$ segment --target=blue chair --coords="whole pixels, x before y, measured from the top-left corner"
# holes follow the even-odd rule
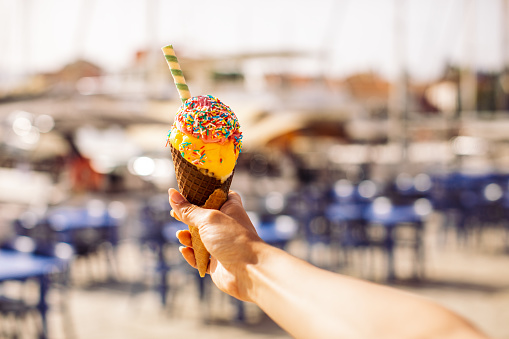
[[[297,222],[299,236],[305,240],[307,247],[307,261],[312,262],[316,265],[322,265],[322,263],[315,261],[313,255],[316,249],[322,247],[326,248],[332,256],[333,254],[332,248],[335,244],[333,240],[332,226],[325,216],[325,210],[330,200],[329,192],[317,186],[309,185],[301,188],[296,192],[287,196],[287,207],[284,211],[284,214],[292,217]]]
[[[412,205],[394,205],[389,198],[381,196],[377,198],[366,210],[365,216],[367,221],[370,225],[381,225],[384,229],[384,235],[379,245],[386,251],[387,257],[387,280],[391,281],[396,278],[394,259],[394,252],[395,246],[400,244],[404,245],[397,236],[397,228],[404,225],[410,226],[414,231],[414,235],[413,239],[407,239],[414,250],[414,277],[424,276],[424,255],[423,236],[425,219],[432,211],[432,206],[428,199],[423,198],[416,200]]]
[[[346,179],[341,179],[335,183],[331,192],[331,198],[325,210],[324,215],[331,224],[333,241],[339,245],[345,256],[345,263],[349,264],[350,253],[353,250],[360,250],[369,251],[372,245],[368,235],[368,226],[365,217],[365,212],[367,207],[380,190],[380,185],[371,180],[364,180],[357,183],[353,183]]]
[[[460,242],[466,242],[468,237],[468,225],[470,217],[470,212],[473,206],[477,204],[478,197],[477,190],[478,180],[473,176],[463,174],[463,173],[455,172],[451,173],[436,175],[433,178],[433,187],[431,191],[430,197],[434,210],[440,213],[443,218],[439,240],[441,246],[446,244],[448,230],[452,228],[456,233],[457,240]]]
[[[367,226],[365,216],[365,211],[368,205],[364,203],[349,203],[347,204],[335,203],[328,206],[325,212],[325,216],[330,222],[334,224],[335,235],[336,239],[343,248],[352,248],[369,246],[369,241],[366,230]]]
[[[483,185],[478,195],[477,204],[472,207],[469,214],[472,221],[470,227],[474,231],[477,233],[479,243],[480,242],[484,231],[488,228],[499,227],[506,233],[506,238],[508,235],[508,220],[507,208],[505,204],[505,196],[507,191],[498,180],[494,180],[497,178],[490,177]]]
[[[440,199],[436,199],[438,193],[434,191],[433,200],[435,205],[437,200],[441,203],[435,208],[444,215],[444,222],[442,226],[442,243],[446,243],[445,235],[448,229],[453,226],[456,233],[458,242],[467,244],[472,236],[477,235],[480,239],[483,229],[491,225],[503,223],[507,220],[504,204],[504,196],[507,189],[507,175],[496,173],[477,174],[453,173],[440,177],[439,182],[440,189],[439,194]]]
[[[333,203],[328,206],[325,212],[325,216],[331,226],[333,243],[339,245],[339,249],[343,255],[344,260],[343,265],[351,265],[352,252],[361,250],[368,253],[372,248],[368,233],[368,226],[364,216],[365,212],[366,204],[357,202],[358,203]],[[362,264],[363,269],[371,266]]]

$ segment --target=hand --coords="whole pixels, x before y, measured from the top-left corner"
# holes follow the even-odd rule
[[[211,276],[213,281],[219,289],[239,299],[246,301],[251,301],[248,295],[249,284],[246,275],[246,265],[257,263],[257,253],[256,248],[263,244],[242,205],[241,198],[237,193],[230,191],[228,198],[220,211],[201,208],[188,202],[181,194],[173,189],[169,189],[169,200],[173,209],[172,215],[183,222],[198,227],[201,239],[211,256],[208,272]],[[181,247],[181,252],[186,261],[192,266],[196,268],[196,262],[191,244],[191,233],[187,230],[177,232],[178,239],[185,247]]]

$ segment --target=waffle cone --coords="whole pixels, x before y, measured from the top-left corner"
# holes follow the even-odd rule
[[[219,179],[212,177],[183,158],[179,151],[171,145],[172,158],[174,164],[177,182],[180,192],[189,202],[204,208],[219,210],[226,200],[233,177],[233,173],[223,182]],[[196,260],[198,270],[201,277],[204,277],[208,267],[210,255],[200,238],[198,227],[192,225],[188,225],[192,238],[192,244]]]

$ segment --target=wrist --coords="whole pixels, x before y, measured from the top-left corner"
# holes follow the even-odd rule
[[[242,281],[245,281],[245,291],[246,299],[257,304],[259,298],[260,290],[264,288],[265,279],[264,276],[264,268],[267,262],[274,253],[276,251],[280,251],[280,250],[262,241],[259,241],[252,244],[251,251],[253,254],[253,259],[243,267],[243,274]]]

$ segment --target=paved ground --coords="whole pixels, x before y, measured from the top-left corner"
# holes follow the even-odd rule
[[[213,287],[209,290],[210,299],[203,307],[198,298],[196,280],[187,270],[177,270],[171,277],[171,282],[174,287],[169,296],[169,304],[163,308],[160,303],[158,294],[151,288],[154,282],[149,256],[141,254],[138,248],[131,243],[127,242],[120,246],[118,253],[118,282],[104,283],[106,267],[92,264],[83,260],[76,263],[73,273],[74,285],[66,297],[68,309],[65,313],[58,307],[61,295],[55,292],[50,295],[50,301],[53,307],[50,313],[50,333],[52,338],[100,339],[105,338],[113,339],[118,338],[134,339],[143,338],[286,338],[290,337],[253,305],[246,305],[244,322],[236,321],[236,302]],[[451,236],[444,246],[438,246],[437,230],[432,220],[426,234],[426,275],[424,279],[416,280],[411,278],[412,253],[403,249],[397,252],[397,270],[399,279],[393,286],[430,298],[462,314],[494,338],[509,338],[509,254],[504,252],[504,239],[500,230],[487,231],[481,241],[461,245]],[[350,266],[341,266],[341,272],[371,279],[384,283],[384,257],[377,251],[371,256],[360,253],[353,255]],[[294,243],[289,250],[301,255],[305,248],[301,243]],[[327,253],[325,248],[315,248],[315,257],[325,258]]]

